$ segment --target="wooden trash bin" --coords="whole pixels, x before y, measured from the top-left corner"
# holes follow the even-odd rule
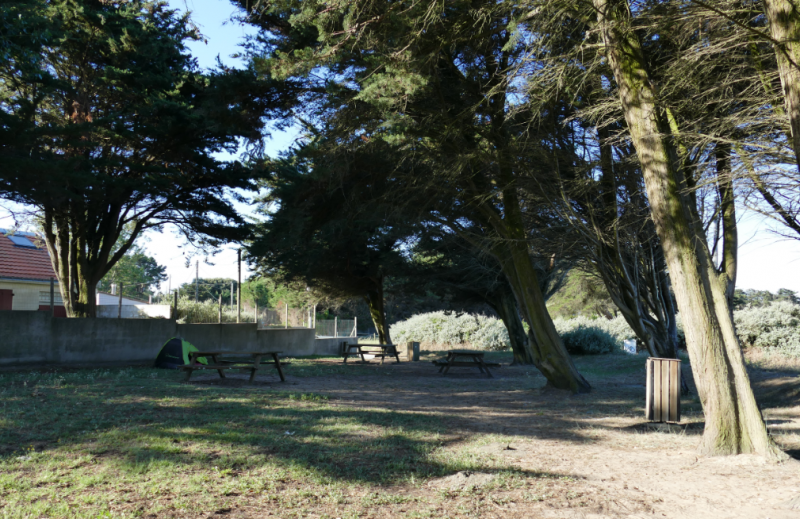
[[[681,377],[680,360],[664,358],[648,358],[646,365],[646,420],[653,422],[680,422],[680,407]]]
[[[420,342],[412,342],[410,341],[406,343],[406,357],[408,361],[419,361],[420,355]]]

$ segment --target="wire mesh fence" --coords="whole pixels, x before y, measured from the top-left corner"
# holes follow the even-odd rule
[[[336,319],[317,320],[315,324],[316,333],[317,337],[356,337],[356,327],[357,323],[356,319]]]
[[[292,308],[282,302],[278,302],[275,308],[258,309],[258,329],[273,328],[312,328],[313,320],[313,307],[308,306],[297,308]]]

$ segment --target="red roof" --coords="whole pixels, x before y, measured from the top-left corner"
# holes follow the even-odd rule
[[[11,279],[48,281],[56,276],[47,250],[42,240],[32,233],[15,232],[13,233],[0,229],[0,278]],[[14,243],[11,238],[12,237],[27,238],[27,241],[36,246],[35,248],[28,246],[21,246]],[[16,241],[25,242],[25,239]]]

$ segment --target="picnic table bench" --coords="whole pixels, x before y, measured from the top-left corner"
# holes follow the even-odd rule
[[[342,354],[344,358],[343,363],[346,363],[349,357],[353,355],[361,357],[362,362],[366,362],[364,355],[369,354],[375,357],[381,357],[381,364],[384,363],[385,357],[390,356],[395,356],[396,363],[400,363],[399,354],[396,347],[391,344],[350,344],[346,342],[341,343]]]
[[[186,379],[187,383],[195,370],[210,369],[217,370],[221,378],[226,378],[224,371],[229,369],[251,371],[249,382],[253,382],[256,373],[266,366],[271,366],[277,369],[281,381],[285,383],[285,379],[282,368],[286,363],[281,364],[279,357],[280,351],[252,352],[224,351],[198,351],[189,353],[189,364],[182,367],[186,372]],[[211,361],[206,364],[197,362],[198,357],[205,357]],[[262,357],[271,357],[272,361],[261,362]]]
[[[477,367],[481,373],[486,373],[490,378],[494,378],[488,367],[500,367],[500,363],[486,363],[483,359],[485,352],[470,350],[448,350],[446,358],[434,360],[433,364],[439,367],[439,373],[446,374],[451,367]],[[470,359],[468,360],[459,360],[461,359]]]

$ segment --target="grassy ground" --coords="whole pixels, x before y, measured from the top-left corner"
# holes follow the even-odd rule
[[[429,363],[343,364],[336,358],[292,359],[286,384],[278,383],[270,372],[252,387],[237,377],[221,381],[210,374],[184,384],[182,373],[144,368],[0,373],[0,517],[331,517],[467,517],[494,513],[512,518],[516,506],[557,506],[567,509],[596,506],[580,477],[557,463],[523,463],[498,451],[496,446],[522,442],[545,448],[545,442],[562,442],[580,459],[580,448],[607,443],[609,449],[660,448],[687,438],[632,435],[627,429],[608,433],[597,420],[616,416],[625,428],[640,422],[643,409],[639,384],[643,357],[610,355],[577,359],[578,367],[597,389],[590,397],[576,397],[541,393],[542,377],[531,367],[502,367],[491,380],[464,371],[445,378],[438,375]],[[686,424],[702,420],[699,404],[691,398],[683,403]],[[487,477],[485,484],[470,487],[447,479],[475,472]],[[510,354],[489,352],[487,361],[509,363]]]

